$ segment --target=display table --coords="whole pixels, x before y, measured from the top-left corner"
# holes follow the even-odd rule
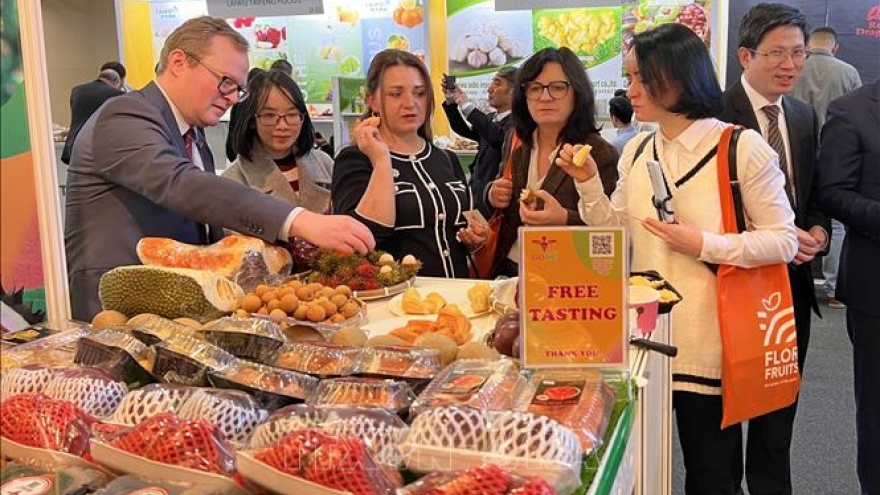
[[[590,488],[586,493],[590,495],[614,495],[670,493],[671,445],[671,380],[669,358],[631,345],[629,352],[629,369],[635,385],[634,401],[625,407],[615,428]],[[433,291],[445,294],[460,292],[464,301],[468,287],[479,281],[464,279],[450,279],[427,277],[418,277],[414,285],[423,295]],[[499,314],[492,312],[472,319],[473,340],[483,340],[492,330]],[[369,322],[374,323],[397,317],[389,310],[388,298],[367,302]],[[668,314],[660,317],[657,328],[651,338],[656,341],[668,343],[670,336],[670,320]]]

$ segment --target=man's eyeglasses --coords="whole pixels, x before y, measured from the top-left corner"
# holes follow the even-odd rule
[[[277,126],[279,122],[283,119],[286,125],[297,125],[303,122],[304,117],[302,113],[298,112],[293,112],[285,114],[267,113],[262,113],[255,115],[259,124],[272,127]]]
[[[247,89],[241,86],[233,79],[218,72],[206,64],[199,58],[185,51],[183,53],[194,60],[199,64],[206,69],[213,75],[219,79],[217,87],[218,92],[224,96],[229,96],[236,93],[239,102],[240,102],[246,99],[249,93]]]
[[[564,81],[554,81],[547,84],[543,84],[536,82],[531,82],[524,85],[525,95],[528,100],[539,100],[546,89],[551,99],[557,100],[564,98],[568,93],[571,83]]]
[[[752,49],[748,49],[752,54],[759,55],[766,57],[768,61],[774,64],[782,64],[789,56],[795,62],[802,62],[810,57],[810,52],[805,49],[786,50],[780,49],[772,50],[768,52],[763,52]]]

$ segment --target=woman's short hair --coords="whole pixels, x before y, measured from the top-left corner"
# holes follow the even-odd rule
[[[424,82],[427,96],[426,121],[419,127],[418,134],[429,142],[433,138],[431,126],[431,120],[435,106],[433,85],[428,71],[423,62],[412,53],[395,49],[386,49],[376,54],[372,60],[366,75],[365,89],[367,95],[377,95],[380,89],[384,72],[387,68],[395,66],[405,66],[414,68],[420,72]],[[371,115],[371,109],[367,108],[364,117]]]
[[[532,55],[520,68],[514,89],[512,109],[513,124],[518,137],[524,142],[531,142],[532,135],[537,125],[528,109],[525,86],[536,79],[546,64],[553,62],[559,63],[574,93],[574,108],[558,138],[560,143],[582,143],[587,135],[599,131],[596,121],[595,97],[592,86],[585,69],[576,55],[568,47],[560,48],[545,48]]]
[[[248,83],[249,97],[238,104],[240,108],[240,117],[234,124],[231,130],[233,149],[241,156],[250,161],[253,157],[254,143],[259,140],[256,128],[256,116],[265,104],[272,89],[277,88],[295,107],[302,115],[302,123],[299,135],[294,145],[294,152],[296,157],[300,157],[311,151],[314,145],[314,128],[304,99],[300,88],[292,78],[282,72],[270,70],[257,73]]]
[[[641,81],[652,100],[658,103],[672,101],[666,109],[670,112],[683,115],[690,119],[716,117],[723,108],[722,93],[708,49],[703,42],[691,29],[679,24],[672,23],[663,25],[636,35],[633,40],[632,49],[636,57]],[[675,98],[668,98],[671,93]]]

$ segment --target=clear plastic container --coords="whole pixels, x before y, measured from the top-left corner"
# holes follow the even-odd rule
[[[221,372],[209,373],[208,379],[214,387],[236,389],[244,391],[251,395],[265,408],[269,410],[275,410],[281,407],[306,400],[314,394],[318,385],[318,379],[306,374],[241,360],[236,360],[233,364]]]
[[[439,350],[435,349],[406,347],[402,346],[378,346],[365,348],[363,357],[357,369],[357,374],[375,375],[379,376],[422,380],[434,378],[443,368]]]
[[[74,362],[83,366],[98,368],[125,382],[131,387],[135,388],[154,381],[149,372],[154,358],[154,351],[128,333],[111,329],[106,329],[83,336],[77,343]]]
[[[536,370],[518,394],[515,409],[549,417],[570,428],[578,435],[584,454],[589,454],[600,446],[612,412],[615,400],[615,390],[607,384],[599,372],[575,369]]]
[[[193,386],[207,386],[207,371],[221,371],[230,366],[235,358],[230,354],[216,346],[207,342],[186,336],[174,336],[153,346],[156,352],[152,370],[153,375],[167,383],[174,383]]]
[[[404,413],[413,400],[413,394],[407,383],[403,381],[387,379],[346,377],[346,378],[327,379],[320,382],[315,395],[308,403],[319,405],[336,405],[370,407],[376,407],[400,413]]]
[[[131,326],[132,335],[147,345],[153,345],[176,336],[184,336],[195,337],[195,330],[188,326],[157,315],[145,315],[138,318],[137,324]]]
[[[519,367],[516,362],[508,359],[500,360],[461,360],[453,362],[422,391],[411,408],[412,415],[417,415],[429,408],[444,406],[465,406],[479,409],[494,410],[511,409],[516,390],[521,382]]]
[[[268,360],[270,364],[277,367],[320,376],[346,376],[355,373],[362,358],[363,348],[342,346],[321,342],[299,342],[284,345]]]
[[[288,341],[281,328],[276,324],[265,319],[242,317],[225,317],[206,324],[200,332],[205,340],[218,346],[235,356],[247,359],[260,360],[265,356],[271,354]]]

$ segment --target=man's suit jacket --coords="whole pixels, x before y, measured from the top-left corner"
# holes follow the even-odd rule
[[[850,308],[880,317],[880,210],[880,141],[877,130],[880,126],[880,81],[866,85],[832,102],[829,107],[828,118],[823,128],[818,171],[818,193],[820,204],[829,215],[845,224],[847,231],[842,250],[835,296]]]
[[[140,91],[132,92],[111,100],[94,114],[83,127],[68,170],[65,238],[73,316],[88,321],[100,308],[97,295],[98,283],[102,274],[115,267],[140,263],[136,253],[136,243],[144,236],[166,237],[192,244],[200,244],[209,240],[205,234],[205,224],[233,230],[274,242],[293,206],[245,186],[200,169],[189,160],[180,131],[168,102],[156,84],[152,83]],[[206,170],[214,170],[211,154],[201,138],[198,150]]]
[[[492,117],[475,108],[468,114],[467,123],[456,105],[444,102],[443,107],[453,131],[464,137],[478,142],[478,149],[470,171],[470,185],[475,204],[487,219],[494,209],[487,204],[485,193],[486,186],[498,176],[504,139],[510,124],[510,114],[500,121],[496,123]]]
[[[71,91],[70,99],[71,121],[70,127],[65,145],[62,151],[61,159],[65,164],[69,164],[74,142],[82,127],[88,119],[104,102],[113,97],[126,94],[122,91],[114,88],[99,79],[74,87]]]
[[[831,228],[829,219],[819,210],[814,193],[815,185],[815,169],[818,147],[818,125],[814,110],[808,104],[784,95],[782,102],[790,146],[790,155],[788,159],[794,172],[796,197],[795,222],[796,226],[807,231],[814,225],[822,226],[830,236]],[[762,133],[746,91],[739,80],[724,93],[724,108],[720,120],[740,125]],[[798,266],[790,265],[790,276],[795,298],[801,294],[818,315],[820,310],[814,292],[811,264],[805,263]]]

